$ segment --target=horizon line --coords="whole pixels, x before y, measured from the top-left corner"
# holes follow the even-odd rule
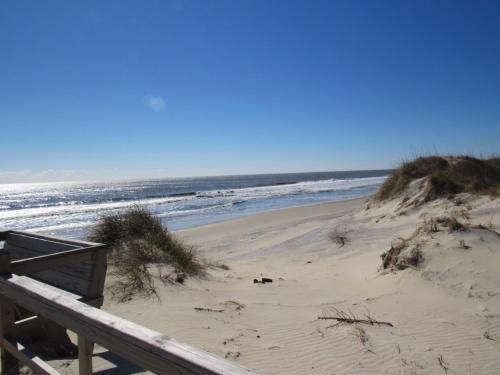
[[[15,182],[0,182],[0,186],[5,185],[37,184],[42,184],[87,183],[103,183],[143,181],[154,180],[197,179],[206,178],[229,177],[256,176],[283,175],[323,173],[361,172],[376,171],[393,171],[395,168],[377,168],[375,169],[358,169],[348,170],[316,171],[286,172],[258,173],[229,174],[213,175],[174,176],[168,177],[140,177],[122,178],[106,180],[107,179],[88,179],[60,181],[37,181]]]

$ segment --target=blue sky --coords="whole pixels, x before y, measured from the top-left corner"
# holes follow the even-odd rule
[[[3,0],[0,4],[0,129],[1,135],[0,182],[107,179],[391,168],[402,159],[424,153],[470,153],[487,156],[500,150],[500,1],[275,1],[271,0],[157,1],[41,1]]]

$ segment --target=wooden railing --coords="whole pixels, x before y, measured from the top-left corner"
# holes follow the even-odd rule
[[[30,278],[13,274],[0,270],[0,342],[2,349],[1,357],[2,373],[8,368],[15,368],[19,361],[31,368],[38,374],[57,374],[59,373],[38,357],[32,354],[16,341],[14,315],[14,306],[18,305],[49,320],[53,321],[78,335],[79,351],[79,369],[81,375],[92,374],[92,349],[88,346],[89,342],[95,343],[147,370],[161,374],[256,374],[252,371],[236,365],[202,351],[180,343],[164,335],[81,302],[66,292]]]

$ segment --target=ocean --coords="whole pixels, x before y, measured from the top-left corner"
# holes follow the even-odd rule
[[[84,239],[93,225],[104,215],[122,211],[135,204],[143,206],[159,217],[170,230],[184,229],[206,224],[273,210],[319,203],[346,200],[370,195],[377,190],[389,174],[391,170],[373,170],[371,171],[355,171],[229,176],[157,179],[153,180],[138,180],[114,182],[83,182],[0,184],[0,230],[12,229],[31,231],[69,238]]]

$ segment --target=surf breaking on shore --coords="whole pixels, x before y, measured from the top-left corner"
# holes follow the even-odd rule
[[[145,206],[173,229],[182,229],[208,223],[276,209],[310,204],[349,199],[368,195],[374,192],[386,179],[387,171],[364,171],[360,172],[335,172],[202,178],[134,181],[111,183],[87,183],[25,184],[0,185],[0,218],[3,227],[41,232],[68,237],[83,238],[89,229],[103,214],[120,211],[136,204]]]

